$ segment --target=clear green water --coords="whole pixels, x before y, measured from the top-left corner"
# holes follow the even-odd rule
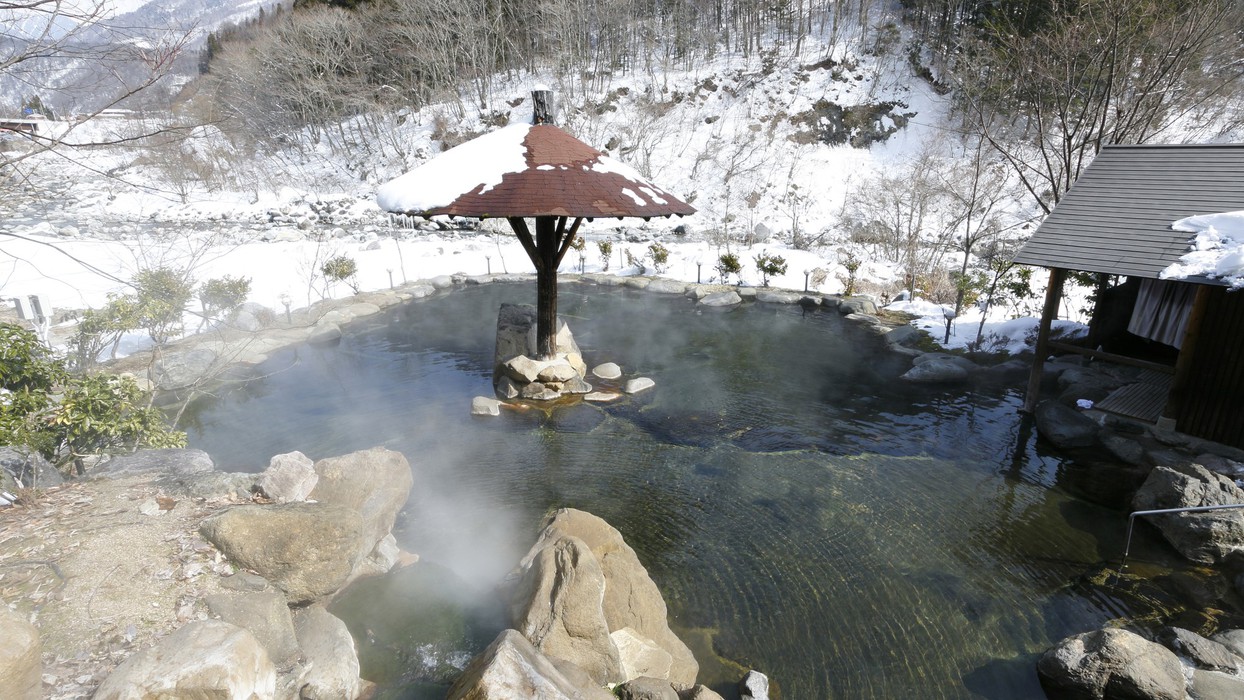
[[[473,287],[361,321],[336,348],[292,348],[260,368],[265,377],[195,406],[186,418],[192,446],[208,450],[221,468],[259,470],[273,454],[297,449],[316,459],[382,444],[405,454],[413,465],[416,487],[396,531],[401,545],[421,555],[423,563],[354,598],[349,616],[362,645],[382,648],[395,633],[382,625],[454,629],[427,667],[464,658],[490,640],[500,620],[479,622],[483,602],[462,621],[433,614],[434,623],[367,611],[367,601],[408,611],[447,567],[461,591],[473,591],[482,602],[535,538],[539,518],[553,506],[581,507],[606,519],[633,545],[667,598],[674,627],[698,648],[703,681],[726,692],[741,665],[770,674],[784,698],[1043,697],[1034,670],[1035,656],[1060,638],[1121,617],[1158,615],[1157,606],[1091,583],[1108,559],[1117,559],[1125,516],[1076,499],[1057,487],[1063,460],[1039,450],[1018,413],[1019,395],[1004,387],[933,389],[909,386],[897,379],[908,364],[838,315],[763,304],[722,313],[698,313],[688,300],[620,289],[563,286],[559,304],[590,364],[615,360],[626,372],[655,378],[656,389],[616,405],[507,413],[496,420],[469,417],[470,397],[489,394],[496,308],[503,302],[532,303],[534,285]],[[392,670],[401,655],[366,662],[389,684],[432,676]],[[443,670],[425,688],[443,688]]]

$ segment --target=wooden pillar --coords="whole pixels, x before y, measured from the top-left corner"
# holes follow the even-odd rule
[[[1039,327],[1034,360],[1027,387],[1022,412],[1033,413],[1039,400],[1041,383],[1045,359],[1048,354],[1048,347],[1051,324],[1057,313],[1067,272],[1061,268],[1053,268],[1051,272]]]
[[[1171,389],[1162,417],[1164,422],[1176,423],[1180,417],[1186,397],[1187,384],[1192,371],[1196,348],[1211,289],[1206,285],[1198,285],[1197,290],[1177,359]]]
[[[552,359],[555,354],[555,341],[557,318],[557,271],[559,260],[559,245],[556,217],[548,216],[536,217],[536,249],[540,258],[537,268],[537,340],[536,349],[540,360]]]

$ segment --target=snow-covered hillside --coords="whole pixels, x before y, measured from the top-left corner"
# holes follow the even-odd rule
[[[244,23],[263,11],[289,4],[289,0],[21,0],[0,6],[0,117],[18,117],[23,103],[34,98],[61,115],[88,113],[107,106],[152,74],[156,54],[170,50],[177,60],[154,68],[162,76],[155,99],[168,99],[198,74],[198,55],[210,33],[227,26]]]
[[[581,256],[568,255],[563,270],[657,273],[683,280],[765,282],[754,261],[759,254],[780,255],[787,270],[768,279],[773,286],[836,293],[851,289],[885,300],[913,285],[919,298],[902,303],[940,337],[945,328],[946,276],[963,258],[954,251],[958,227],[947,213],[929,205],[916,236],[937,230],[941,280],[909,280],[893,245],[859,237],[860,203],[885,193],[916,197],[928,172],[945,173],[971,159],[947,97],[916,73],[901,33],[881,49],[808,41],[797,54],[781,46],[746,57],[724,52],[686,72],[616,74],[594,91],[560,92],[560,124],[583,140],[629,163],[700,210],[686,221],[593,221],[582,229],[589,243]],[[197,126],[175,141],[143,141],[110,148],[60,148],[23,162],[26,197],[9,197],[0,224],[0,296],[44,294],[59,308],[99,307],[142,267],[187,267],[198,282],[227,274],[252,278],[252,300],[274,309],[350,293],[348,285],[326,283],[317,267],[327,258],[345,254],[357,261],[362,290],[444,273],[529,272],[532,266],[503,223],[394,221],[375,206],[376,187],[437,154],[443,147],[506,123],[529,120],[529,91],[539,85],[559,86],[556,74],[514,74],[496,81],[486,105],[462,112],[462,102],[363,117],[341,125],[333,139],[307,140],[277,152],[249,151],[217,126]],[[1036,217],[1035,207],[1004,172],[996,178],[991,224],[1008,240],[1025,237]],[[97,144],[185,121],[172,114],[137,120],[96,120],[74,129],[67,141]],[[1031,296],[994,305],[985,331],[1037,309]],[[981,311],[970,306],[954,322],[952,346],[974,341]],[[736,277],[715,270],[722,253],[736,254],[744,268]],[[1020,350],[1025,327],[1011,323],[1000,347]],[[668,261],[657,270],[650,255],[653,242],[670,250]],[[599,241],[615,246],[607,261],[600,253]]]

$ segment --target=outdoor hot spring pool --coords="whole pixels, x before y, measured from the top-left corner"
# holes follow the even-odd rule
[[[626,289],[563,285],[558,303],[590,365],[610,361],[657,382],[656,388],[613,405],[505,413],[499,418],[471,418],[471,397],[490,394],[495,322],[501,302],[534,303],[534,284],[477,286],[404,305],[356,323],[337,347],[300,346],[280,353],[258,369],[262,377],[193,406],[184,418],[192,446],[208,451],[221,469],[259,471],[273,454],[297,450],[317,459],[382,445],[408,456],[416,484],[395,532],[402,547],[421,555],[420,563],[378,580],[335,604],[358,638],[365,676],[385,683],[389,697],[443,697],[446,680],[503,627],[494,588],[534,540],[542,514],[569,505],[601,516],[624,533],[664,594],[674,629],[697,653],[703,682],[726,694],[745,668],[760,668],[779,686],[782,698],[1041,697],[1034,658],[1059,639],[1118,618],[1152,615],[1141,597],[1121,598],[1100,582],[1108,562],[1120,556],[1125,516],[1078,499],[1059,488],[1064,461],[1040,447],[1017,413],[1021,398],[1014,388],[931,389],[898,381],[909,361],[886,353],[880,340],[834,313],[760,303],[726,312],[699,312],[689,300]]]

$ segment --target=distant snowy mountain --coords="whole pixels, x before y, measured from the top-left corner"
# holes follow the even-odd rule
[[[85,23],[68,15],[49,21],[46,15],[13,16],[10,28],[0,35],[0,46],[6,56],[22,51],[24,46],[39,46],[29,42],[59,43],[53,58],[27,61],[0,74],[0,116],[14,114],[23,102],[37,95],[44,104],[61,114],[90,111],[109,104],[149,73],[138,52],[117,49],[151,49],[184,39],[185,43],[170,75],[159,88],[144,97],[148,105],[165,102],[197,72],[197,54],[211,32],[225,26],[245,22],[263,10],[289,4],[289,0],[103,0],[98,12],[84,12],[95,20]]]
[[[270,9],[281,4],[289,4],[280,0],[109,0],[109,4],[116,6],[109,23],[118,26],[150,28],[189,32],[197,43],[201,43],[210,32],[230,23],[240,23],[257,15],[261,9]]]

